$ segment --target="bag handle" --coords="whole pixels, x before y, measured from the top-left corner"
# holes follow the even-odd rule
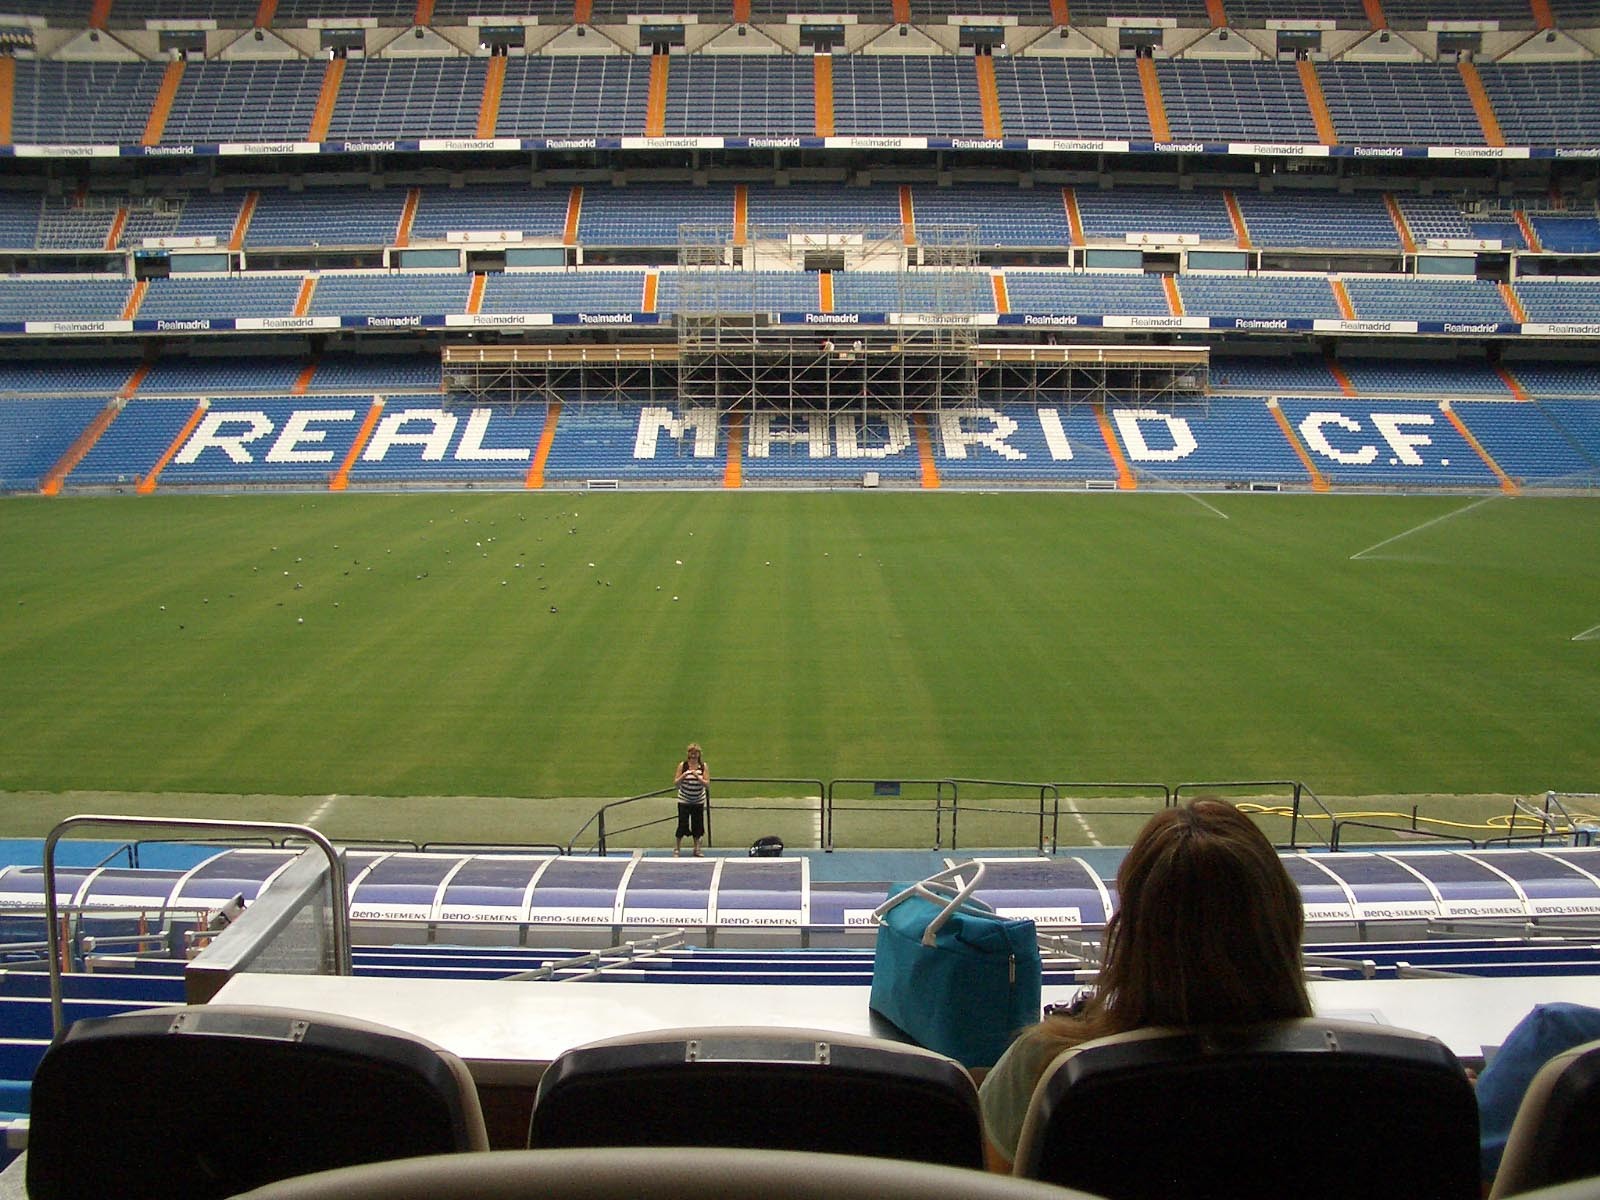
[[[944,907],[925,928],[920,942],[925,946],[935,946],[938,932],[958,910],[972,902],[972,897],[985,872],[985,863],[977,861],[949,867],[911,885],[879,905],[871,914],[875,923],[880,923],[887,912],[912,896],[919,896],[935,903],[942,903]],[[971,871],[971,880],[963,880],[962,873]]]

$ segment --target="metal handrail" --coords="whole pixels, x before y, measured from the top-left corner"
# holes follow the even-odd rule
[[[61,953],[63,935],[60,929],[60,908],[57,901],[55,852],[58,843],[69,831],[88,826],[134,826],[168,830],[245,831],[303,838],[320,849],[328,861],[330,888],[333,900],[333,952],[341,974],[351,973],[347,887],[342,857],[324,835],[309,826],[275,822],[250,822],[202,818],[158,818],[97,814],[80,814],[63,819],[49,833],[42,848],[49,959],[51,1014],[54,1037],[64,1030]]]
[[[599,974],[605,969],[603,959],[614,958],[628,963],[645,954],[651,954],[682,944],[686,935],[686,930],[677,929],[657,934],[645,939],[622,943],[606,949],[593,951],[570,958],[546,963],[538,968],[504,977],[499,982],[555,981],[556,972],[577,970],[586,967],[595,968],[583,976],[572,977],[560,981],[569,982]]]

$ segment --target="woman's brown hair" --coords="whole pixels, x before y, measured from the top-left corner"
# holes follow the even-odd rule
[[[1080,1017],[1047,1020],[1046,1030],[1060,1034],[1065,1044],[1146,1027],[1245,1023],[1312,1015],[1301,962],[1303,911],[1300,895],[1271,844],[1248,816],[1223,800],[1202,799],[1157,813],[1140,832],[1118,871],[1119,907],[1108,923],[1097,989]]]

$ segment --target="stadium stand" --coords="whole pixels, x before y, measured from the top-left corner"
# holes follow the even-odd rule
[[[1247,63],[1163,60],[1155,64],[1174,139],[1219,142],[1246,141],[1316,143],[1317,133],[1294,63]]]
[[[346,70],[329,128],[330,139],[362,139],[403,137],[474,137],[487,67],[483,58],[464,58],[372,60],[351,64]]]
[[[161,138],[166,144],[190,141],[248,142],[279,140],[286,131],[304,131],[310,128],[324,73],[321,63],[293,60],[285,61],[205,62],[187,64]]]
[[[835,59],[833,66],[835,125],[839,135],[941,134],[946,136],[983,137],[984,127],[976,80],[970,63],[958,58],[925,56],[852,56]]]
[[[1459,73],[1452,64],[1381,64],[1345,62],[1318,67],[1322,89],[1340,141],[1359,144],[1444,145],[1460,146],[1483,145],[1484,134]]]
[[[729,57],[693,56],[672,59],[663,132],[668,136],[715,134],[726,136],[809,136],[815,132],[815,108],[811,60],[791,55],[742,55]]]
[[[1116,59],[1002,59],[995,61],[995,75],[1002,116],[1008,130],[1040,137],[1120,138],[1150,138],[1150,126],[1138,75],[1132,63]]]
[[[496,132],[502,136],[536,136],[566,138],[635,135],[644,132],[649,85],[649,61],[631,56],[577,58],[547,57],[521,57],[508,60]]]

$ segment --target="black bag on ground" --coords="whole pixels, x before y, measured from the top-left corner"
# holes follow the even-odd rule
[[[780,836],[769,835],[757,839],[751,846],[749,850],[749,857],[780,857],[784,849],[784,843]]]

